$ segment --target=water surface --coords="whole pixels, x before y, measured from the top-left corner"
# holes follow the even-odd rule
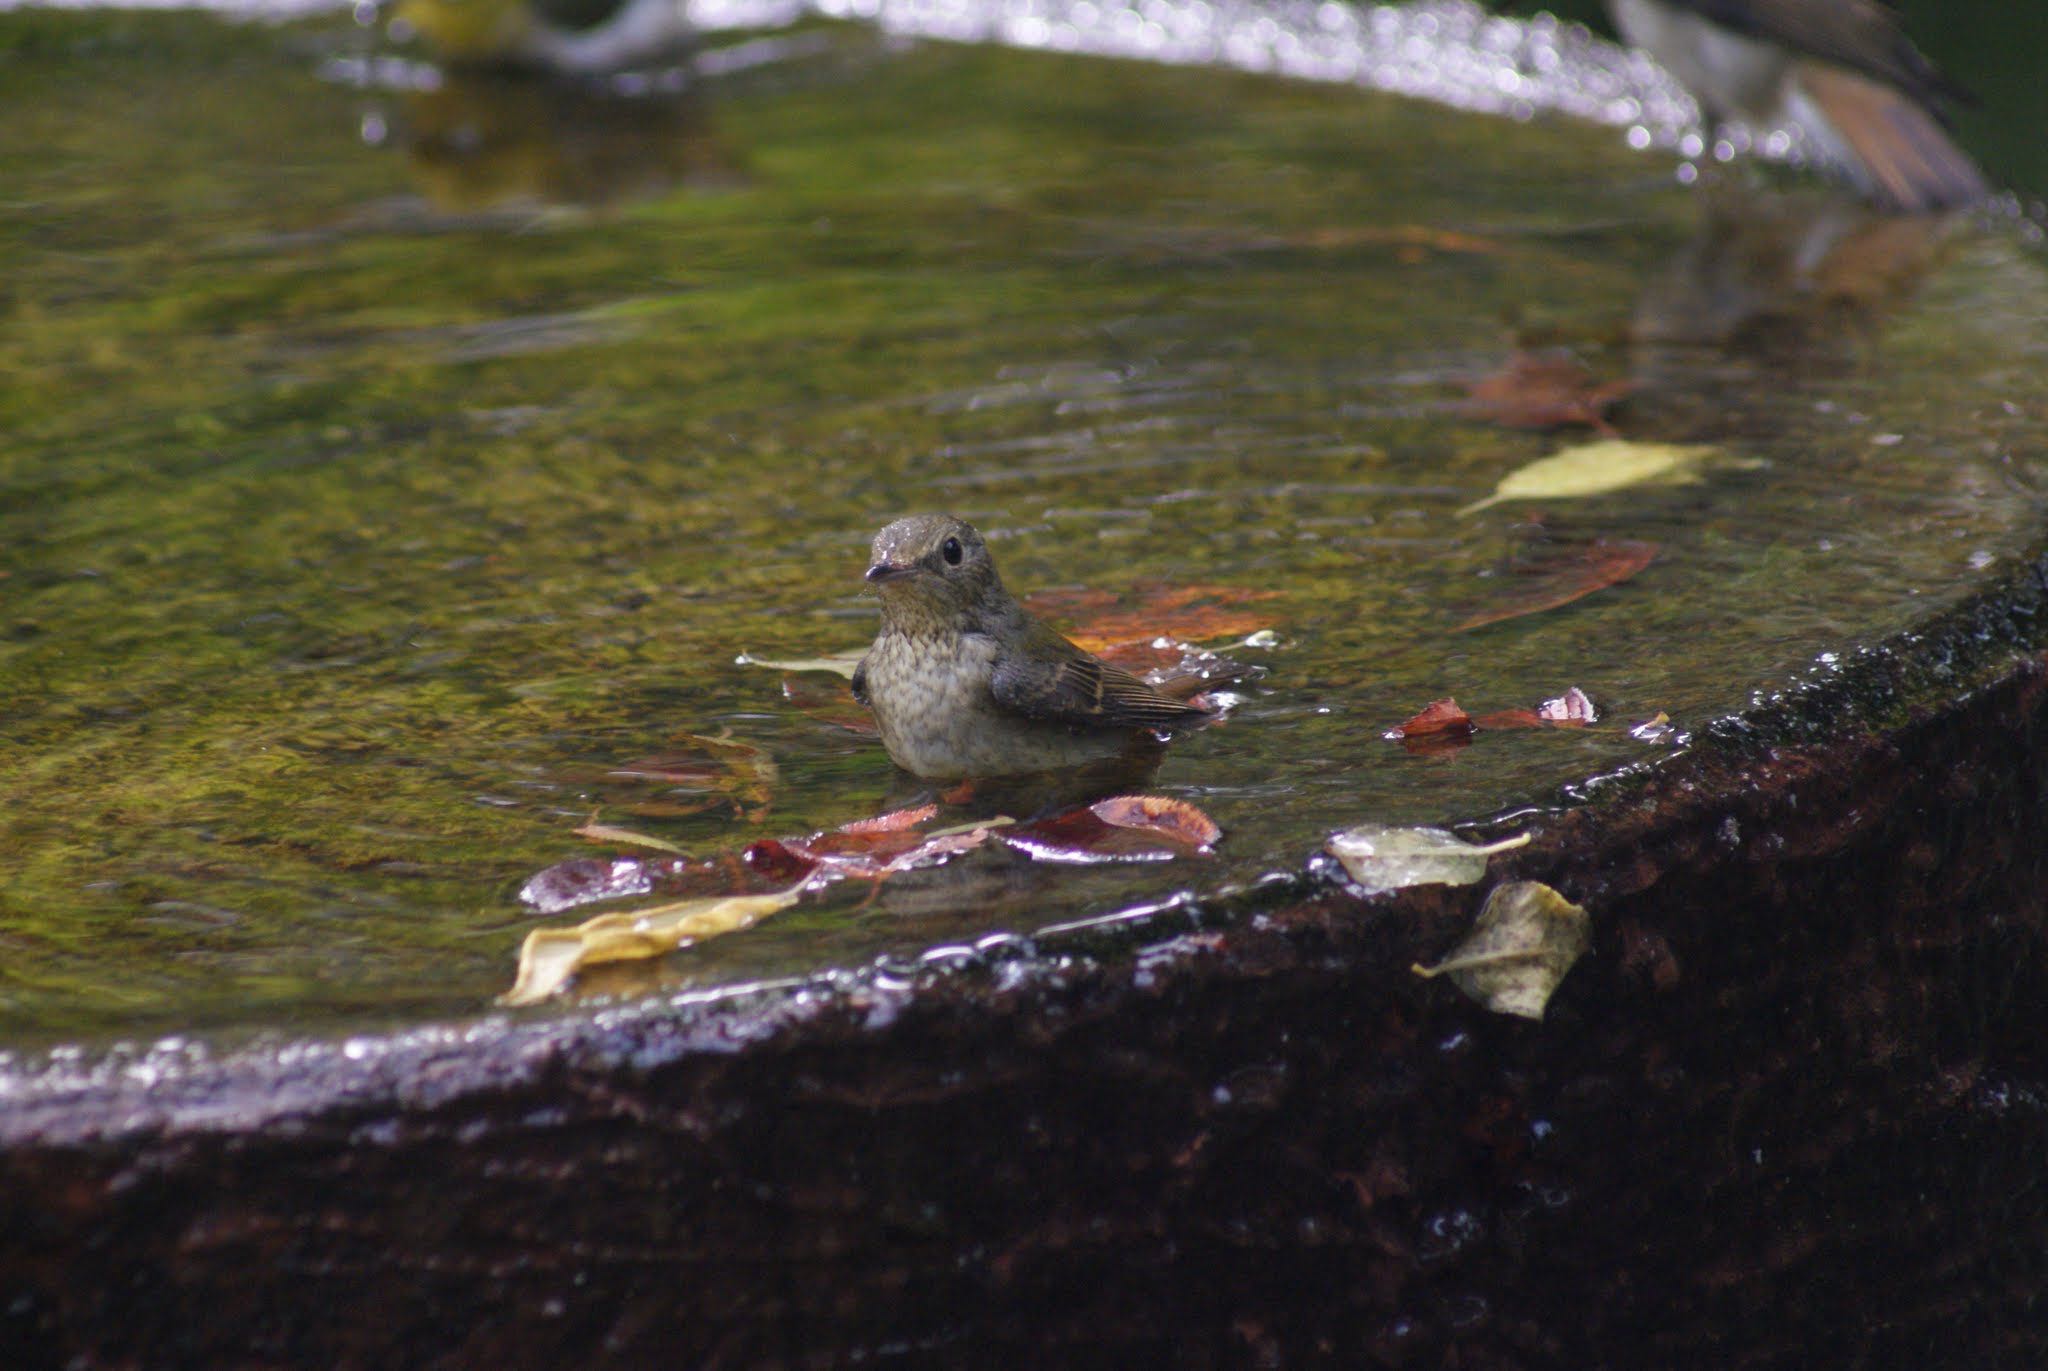
[[[0,482],[0,1031],[12,1043],[192,1028],[356,1026],[478,1011],[507,983],[533,871],[596,850],[572,834],[593,812],[707,855],[866,816],[905,792],[876,743],[790,707],[775,673],[735,666],[737,653],[804,657],[860,644],[873,627],[858,581],[871,531],[902,512],[945,507],[980,523],[1019,590],[1202,583],[1272,592],[1266,679],[1229,722],[1177,744],[1148,788],[1200,804],[1227,833],[1206,863],[942,873],[865,904],[855,891],[666,963],[674,983],[740,984],[1070,922],[1287,868],[1343,822],[1451,822],[1555,801],[1561,788],[1667,754],[1704,723],[1923,619],[2032,543],[2046,300],[2037,263],[1998,233],[1888,226],[1797,197],[1726,217],[1605,131],[1554,120],[1519,123],[1356,90],[1241,74],[887,39],[859,26],[810,26],[670,99],[622,101],[501,82],[349,82],[382,59],[346,21],[244,28],[193,15],[0,15],[6,120]],[[1524,345],[1568,347],[1597,374],[1640,384],[1614,420],[1631,439],[1712,443],[1725,455],[1698,484],[1455,514],[1516,468],[1588,435],[1511,431],[1463,412],[1465,388]],[[1572,606],[1461,634],[1453,626],[1511,593],[1531,553],[1601,538],[1656,542],[1647,571]],[[1601,704],[1606,727],[1494,734],[1451,755],[1412,756],[1379,734],[1443,694],[1480,711],[1531,705],[1576,684]],[[711,734],[759,746],[776,766],[766,802],[618,782],[608,771]],[[1679,732],[1645,741],[1628,730],[1662,711]]]

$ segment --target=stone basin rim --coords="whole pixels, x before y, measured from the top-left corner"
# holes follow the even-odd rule
[[[1061,996],[1149,994],[1200,964],[1207,976],[1254,940],[1314,938],[1323,920],[1366,910],[1383,923],[1477,909],[1477,888],[1426,886],[1363,898],[1346,891],[1334,862],[1316,852],[1290,870],[1233,890],[1188,892],[1029,935],[991,935],[972,955],[923,960],[914,977],[881,963],[743,987],[658,994],[630,1002],[481,1015],[380,1032],[280,1040],[271,1034],[215,1052],[198,1035],[0,1053],[0,1148],[93,1146],[219,1134],[290,1133],[324,1115],[380,1118],[432,1110],[468,1097],[520,1090],[559,1074],[646,1073],[689,1057],[728,1058],[772,1043],[788,1046],[811,1034],[876,1037],[903,1018],[922,1012],[1027,1015],[1032,1005]],[[1474,838],[1530,828],[1533,842],[1498,859],[1487,879],[1547,879],[1599,917],[1603,895],[1641,890],[1644,879],[1613,874],[1658,826],[1673,830],[1740,799],[1761,768],[1796,773],[1819,764],[1802,755],[1859,735],[1870,740],[1962,708],[1973,694],[2040,663],[2043,624],[2048,624],[2048,537],[2043,537],[1992,581],[1919,625],[1805,670],[1765,700],[1707,723],[1679,750],[1566,785],[1547,798],[1448,825]],[[1653,788],[1682,809],[1645,820],[1641,801]],[[1439,949],[1420,929],[1409,947],[1420,958]],[[1272,958],[1253,956],[1263,964],[1237,974],[1269,975]]]

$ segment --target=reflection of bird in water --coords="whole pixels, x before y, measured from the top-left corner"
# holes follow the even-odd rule
[[[1884,214],[1836,195],[1757,195],[1726,191],[1701,198],[1701,226],[1691,241],[1645,287],[1638,298],[1631,335],[1641,346],[1714,346],[1779,357],[1829,358],[1851,344],[1861,330],[1910,297],[1937,261],[1952,224],[1942,219]],[[1696,359],[1677,362],[1680,373],[1697,367]]]
[[[454,65],[529,67],[568,73],[597,74],[651,63],[675,56],[687,48],[691,33],[681,0],[398,0],[391,13],[394,29],[411,28],[441,58]]]
[[[1874,0],[1608,0],[1609,10],[1626,41],[1646,51],[1693,93],[1709,119],[1738,120],[1758,128],[1795,124],[1868,195],[1891,208],[1919,212],[1967,204],[1989,193],[1983,175],[1941,126],[1943,104],[1965,98],[1901,32],[1891,11]]]
[[[675,186],[714,191],[743,184],[745,177],[719,138],[705,102],[690,94],[619,97],[578,83],[529,81],[497,72],[455,72],[435,87],[403,94],[391,135],[405,150],[429,199],[442,210],[470,212],[512,204],[597,205],[659,193]]]

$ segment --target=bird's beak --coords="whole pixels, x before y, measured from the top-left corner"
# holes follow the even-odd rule
[[[916,567],[892,565],[887,563],[877,563],[868,567],[864,578],[867,582],[878,584],[912,575]]]

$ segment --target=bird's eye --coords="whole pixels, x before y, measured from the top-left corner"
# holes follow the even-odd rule
[[[960,540],[955,537],[948,537],[941,546],[941,553],[947,564],[957,566],[962,562],[963,550]]]

